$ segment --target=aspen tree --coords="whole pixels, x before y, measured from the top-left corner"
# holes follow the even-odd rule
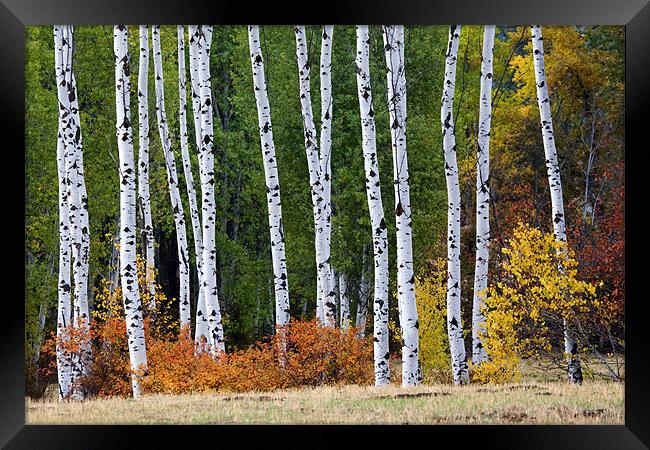
[[[149,124],[148,84],[149,52],[149,27],[142,24],[139,28],[139,43],[140,47],[139,56],[138,89],[139,148],[138,155],[138,191],[139,203],[143,224],[142,236],[145,253],[147,280],[147,286],[151,301],[151,308],[155,309],[155,287],[154,270],[155,266],[154,245],[154,234],[152,221],[149,182],[149,135],[150,131]]]
[[[152,32],[155,88],[156,96],[156,114],[159,134],[165,158],[169,189],[177,240],[177,247],[179,262],[180,291],[179,296],[179,316],[181,326],[189,326],[190,322],[189,261],[187,242],[186,227],[184,212],[179,190],[175,159],[171,146],[167,118],[165,109],[164,84],[160,38],[160,26],[153,25]]]
[[[136,261],[136,194],[132,128],[130,118],[130,58],[128,50],[128,30],[126,25],[114,25],[114,32],[116,122],[116,126],[119,155],[120,189],[120,266],[122,292],[126,323],[126,328],[132,375],[132,387],[134,398],[141,396],[140,377],[147,374],[147,362],[144,330],[143,311],[139,294]]]
[[[489,254],[490,232],[489,212],[490,204],[489,177],[489,150],[491,123],[491,95],[493,75],[493,54],[495,26],[489,25],[484,27],[482,54],[478,137],[477,146],[476,211],[476,250],[472,320],[472,361],[476,366],[487,359],[487,354],[481,342],[479,335],[485,321],[482,310],[483,300],[483,293],[487,287]]]
[[[264,167],[268,212],[275,299],[275,319],[276,327],[288,324],[290,318],[289,303],[289,296],[282,215],[279,177],[272,130],[271,113],[264,71],[264,65],[259,36],[259,27],[251,24],[248,28],[250,55],[253,77],[253,85],[258,115],[258,123]]]
[[[458,168],[456,156],[455,128],[453,118],[453,106],[456,75],[456,67],[461,28],[461,25],[451,25],[449,33],[449,41],[445,61],[445,73],[442,100],[441,121],[448,200],[448,213],[447,228],[448,232],[447,247],[448,269],[447,296],[447,324],[451,355],[453,379],[455,384],[467,384],[469,380],[463,334],[460,303],[461,299],[460,234],[460,191],[458,177]]]
[[[550,190],[553,221],[553,227],[555,238],[558,242],[567,242],[562,189],[560,171],[555,143],[545,69],[542,31],[540,26],[536,25],[531,27],[534,66],[535,70],[536,89],[541,123],[541,127],[547,172]],[[564,319],[563,323],[564,331],[564,344],[568,365],[568,378],[570,382],[580,384],[583,379],[580,362],[577,356],[577,343],[574,339],[568,325]]]
[[[400,25],[382,27],[387,70],[387,89],[394,177],[396,233],[397,277],[397,291],[400,325],[402,337],[402,385],[418,385],[421,379],[418,356],[418,317],[414,285],[415,281],[413,269],[412,234],[412,224],[406,139],[406,123],[407,119],[406,100],[406,87],[404,49],[404,27]]]
[[[374,351],[374,377],[376,386],[390,384],[389,358],[388,305],[388,287],[389,277],[387,225],[385,221],[381,192],[376,144],[375,115],[372,100],[372,92],[369,66],[370,38],[367,25],[357,25],[356,30],[356,73],[358,96],[360,110],[366,193],[372,231],[374,263],[373,341]]]

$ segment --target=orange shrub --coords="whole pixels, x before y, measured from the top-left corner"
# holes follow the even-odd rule
[[[357,330],[351,329],[346,332],[320,325],[317,320],[305,321],[294,321],[284,329],[285,345],[282,345],[282,333],[278,333],[267,342],[259,342],[251,348],[221,355],[214,358],[206,351],[196,350],[193,340],[184,338],[174,341],[152,340],[148,347],[149,374],[143,382],[143,388],[146,392],[177,393],[218,390],[235,391],[268,391],[285,388],[329,384],[371,384],[373,379],[372,356],[372,344],[370,339],[358,339],[355,335]]]
[[[278,389],[306,386],[355,384],[366,385],[373,383],[372,342],[370,338],[359,339],[355,335],[356,331],[353,327],[347,331],[322,326],[317,320],[305,321],[293,321],[283,330],[265,342],[259,342],[253,347],[213,357],[204,346],[198,346],[184,333],[179,333],[177,338],[161,334],[151,327],[148,317],[145,321],[145,331],[147,350],[148,374],[142,381],[142,388],[144,393],[166,393],[175,394],[212,391],[270,391]],[[124,318],[109,318],[104,321],[95,320],[90,324],[93,346],[91,373],[81,381],[85,389],[91,396],[129,396],[131,392],[131,376]],[[45,348],[54,354],[55,346],[50,342]],[[51,364],[49,370],[56,373],[56,364]],[[285,345],[281,345],[283,334]]]
[[[196,346],[188,329],[179,330],[178,322],[172,318],[171,311],[173,300],[166,297],[158,285],[154,303],[148,294],[144,263],[138,255],[138,283],[144,311],[144,325],[148,370],[141,383],[143,392],[175,394],[221,390],[236,391],[268,391],[285,388],[329,384],[371,384],[374,378],[372,338],[359,339],[354,335],[359,331],[353,327],[346,331],[322,326],[317,320],[292,322],[274,336],[249,348],[213,357],[203,345]],[[79,382],[90,396],[131,396],[131,373],[125,323],[120,286],[104,282],[96,296],[89,333],[81,334],[71,328],[65,339],[65,346],[74,352],[83,339],[92,343],[92,359],[90,373]],[[52,335],[43,348],[47,361],[46,378],[56,383],[56,336]]]

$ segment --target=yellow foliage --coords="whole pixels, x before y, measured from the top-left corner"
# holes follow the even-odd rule
[[[430,381],[450,381],[451,371],[449,345],[446,323],[446,303],[447,269],[446,261],[442,258],[438,258],[433,263],[432,270],[424,277],[417,277],[415,285],[419,326],[419,352],[421,369],[425,380]]]
[[[155,278],[157,272],[154,268],[148,275],[146,269],[146,263],[141,256],[137,254],[136,259],[139,293],[145,317],[150,316],[155,318],[152,325],[155,331],[161,336],[171,337],[177,334],[179,330],[179,323],[172,318],[171,307],[174,299],[166,296],[159,285],[155,284],[155,302],[153,302],[147,287]],[[101,322],[105,322],[112,319],[124,319],[124,310],[120,278],[118,275],[118,280],[115,286],[110,280],[102,279],[96,292],[92,314],[93,319]]]
[[[519,359],[538,356],[540,351],[547,351],[551,349],[549,322],[559,323],[562,319],[571,320],[579,313],[588,311],[588,303],[595,301],[595,286],[577,279],[577,262],[571,249],[564,242],[557,242],[552,234],[544,233],[538,229],[519,224],[508,244],[502,251],[506,257],[501,267],[505,275],[504,280],[486,288],[484,311],[486,319],[484,333],[479,333],[490,360],[475,368],[473,375],[476,381],[483,382],[503,383],[516,381],[520,378]]]

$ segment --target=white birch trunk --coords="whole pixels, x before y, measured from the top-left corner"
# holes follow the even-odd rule
[[[348,291],[348,287],[347,276],[345,272],[340,272],[339,277],[339,287],[340,309],[340,328],[345,331],[349,330],[350,324],[350,307]]]
[[[282,219],[282,215],[279,178],[273,136],[270,107],[265,78],[263,60],[259,36],[259,27],[255,26],[248,26],[248,33],[251,63],[253,76],[253,84],[258,114],[258,122],[264,168],[267,198],[269,227],[270,234],[275,296],[275,319],[276,327],[288,324],[290,319],[288,283],[285,250],[285,243]]]
[[[155,24],[152,28],[153,53],[156,97],[156,112],[159,134],[166,162],[167,175],[176,233],[178,250],[180,286],[179,299],[179,314],[181,326],[189,326],[190,322],[189,261],[184,211],[178,186],[178,180],[174,155],[172,150],[164,102],[164,84],[160,38],[160,27]]]
[[[324,202],[326,194],[321,175],[319,153],[316,130],[313,119],[310,90],[310,69],[306,44],[306,39],[304,26],[295,26],[296,48],[296,53],[299,73],[301,112],[303,120],[304,139],[309,172],[309,179],[312,202],[315,231],[315,246],[317,273],[317,315],[322,322],[328,326],[333,327],[336,321],[336,306],[333,291],[333,285],[327,285],[330,278],[327,274],[326,268],[329,264],[329,258],[325,258],[325,219],[326,214]]]
[[[84,176],[81,133],[75,77],[72,69],[73,35],[72,26],[54,26],[55,50],[55,63],[59,109],[59,130],[64,157],[65,195],[67,203],[69,223],[69,235],[71,247],[71,261],[74,289],[72,296],[72,323],[75,328],[89,328],[88,288],[89,228],[86,190]],[[86,394],[77,385],[80,378],[89,373],[90,361],[90,344],[85,343],[79,353],[70,355],[72,395],[75,400],[82,400]]]
[[[199,166],[199,172],[201,173],[203,165],[203,160],[201,151],[202,143],[201,108],[200,91],[200,80],[199,67],[201,58],[201,54],[204,50],[198,46],[199,36],[199,27],[195,25],[188,25],[188,32],[190,67],[191,93],[196,150],[198,154]],[[205,290],[203,280],[204,276],[203,269],[203,228],[200,234],[201,238],[201,248],[197,255],[197,260],[201,260],[201,271],[199,281],[199,294],[196,312],[195,343],[199,344],[204,337],[209,346],[213,346],[212,335],[210,332],[207,317],[207,307],[205,303]]]
[[[455,384],[464,384],[469,382],[465,348],[463,337],[461,314],[460,229],[460,194],[456,154],[455,131],[453,119],[453,107],[458,49],[461,29],[460,25],[451,25],[449,33],[449,41],[445,61],[445,74],[442,99],[441,120],[448,199],[448,233],[447,246],[448,268],[447,297],[447,322],[450,347],[453,379]]]
[[[212,106],[209,61],[212,33],[212,26],[199,26],[198,31],[199,65],[198,69],[199,81],[201,127],[200,172],[202,195],[203,256],[203,284],[208,326],[211,336],[210,340],[213,354],[225,351],[224,334],[220,307],[218,299],[216,265],[216,243],[215,239],[216,223],[216,214],[214,192],[215,177],[214,172],[214,148]]]
[[[201,222],[198,208],[190,157],[189,153],[188,142],[186,106],[186,101],[187,97],[185,73],[185,54],[184,27],[180,24],[177,28],[178,53],[179,110],[180,138],[182,161],[189,204],[193,235],[197,271],[199,282],[199,291],[197,304],[204,303],[202,283],[200,282],[203,278],[203,270],[202,251],[203,251]]]
[[[130,75],[128,45],[128,33],[126,25],[115,25],[114,30],[116,124],[120,169],[120,262],[121,282],[126,322],[126,328],[132,374],[132,384],[133,394],[136,399],[141,395],[140,380],[140,370],[146,376],[147,364],[142,305],[139,296],[136,261],[136,194],[132,128],[130,120]]]
[[[491,96],[493,76],[493,54],[495,26],[489,25],[484,27],[481,72],[479,120],[477,155],[476,204],[476,250],[472,323],[472,361],[475,366],[487,360],[487,354],[482,344],[479,333],[484,331],[485,316],[481,310],[484,298],[483,292],[487,288],[490,234],[489,210],[490,206],[489,175],[489,150],[491,123]]]
[[[138,188],[139,204],[144,227],[142,231],[143,245],[145,252],[147,280],[147,287],[150,297],[150,310],[155,312],[155,281],[154,270],[155,266],[154,253],[154,232],[152,222],[149,183],[149,135],[150,131],[149,124],[148,84],[149,52],[149,40],[148,33],[149,27],[142,24],[139,28],[139,43],[140,47],[139,58],[138,87],[139,148],[138,155]]]
[[[333,25],[325,25],[322,32],[320,62],[321,123],[320,138],[319,169],[319,177],[323,188],[322,211],[321,215],[322,241],[321,259],[318,263],[322,306],[333,302],[333,291],[334,283],[331,265],[331,216],[332,212],[331,197],[331,148],[332,108],[333,104],[331,78],[331,61],[333,30]]]
[[[400,25],[383,27],[383,33],[387,70],[387,89],[393,159],[394,177],[397,250],[397,290],[400,321],[402,336],[402,386],[420,384],[421,378],[418,361],[418,316],[415,297],[412,246],[412,222],[408,178],[408,169],[406,139],[406,88],[404,52],[404,28]]]
[[[59,131],[57,139],[57,165],[59,185],[59,192],[58,196],[59,206],[59,263],[58,286],[57,327],[57,337],[62,343],[66,335],[66,329],[71,323],[71,285],[70,272],[71,268],[70,253],[71,249],[69,215],[65,171],[65,157],[62,133]],[[59,392],[59,400],[68,399],[72,391],[72,364],[71,355],[62,346],[57,344],[56,354],[57,360],[57,369]],[[56,73],[60,73],[60,53],[56,47],[57,63]]]
[[[376,143],[375,125],[369,65],[370,41],[368,26],[359,24],[356,28],[356,73],[361,122],[363,155],[364,159],[365,185],[369,212],[372,229],[374,262],[374,301],[373,305],[374,319],[373,331],[374,335],[374,373],[376,386],[390,384],[389,357],[388,306],[388,288],[389,278],[387,226],[385,220],[381,193]]]
[[[543,42],[541,26],[532,26],[531,30],[536,86],[546,164],[551,196],[554,235],[557,242],[566,242],[566,230],[560,170],[555,144],[547,82],[545,72]],[[580,362],[577,356],[577,344],[573,338],[565,319],[563,323],[564,331],[564,346],[568,361],[568,378],[571,383],[581,383],[583,379]]]

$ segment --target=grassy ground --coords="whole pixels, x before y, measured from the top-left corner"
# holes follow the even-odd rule
[[[572,386],[565,382],[541,382],[496,386],[477,385],[458,387],[447,385],[428,385],[410,388],[391,386],[381,388],[353,386],[337,387],[324,387],[263,393],[223,393],[180,395],[150,395],[136,401],[132,399],[100,399],[77,403],[59,403],[55,401],[27,400],[27,424],[224,424],[237,423],[260,424],[423,424],[451,423],[466,424],[623,424],[624,385],[620,383],[586,381],[582,386]]]

